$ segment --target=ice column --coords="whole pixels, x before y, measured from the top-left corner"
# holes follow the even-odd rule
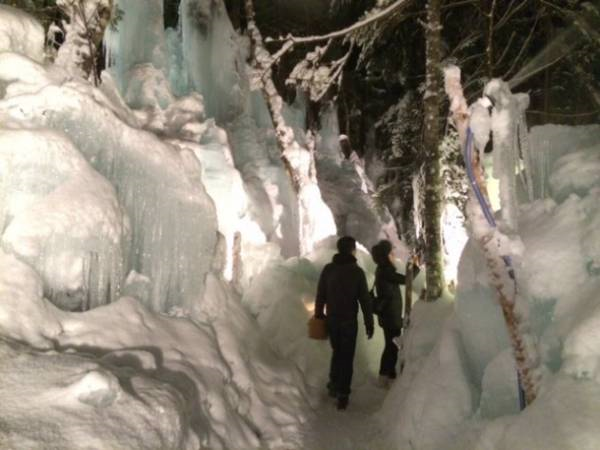
[[[128,73],[135,65],[149,63],[158,69],[167,70],[166,53],[166,41],[165,37],[162,0],[117,0],[114,6],[123,12],[122,17],[118,22],[115,28],[108,27],[105,34],[105,42],[107,49],[107,64],[117,81],[117,85],[122,92],[126,92],[128,85]]]
[[[507,83],[499,79],[493,79],[485,86],[484,94],[494,101],[491,126],[494,140],[494,153],[493,176],[500,180],[500,199],[502,210],[502,218],[507,226],[515,232],[517,229],[518,203],[515,170],[520,157],[518,144],[519,134],[519,124],[522,113],[528,106],[528,96],[524,94],[513,95]]]

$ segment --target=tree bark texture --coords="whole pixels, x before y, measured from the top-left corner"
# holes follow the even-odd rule
[[[442,295],[444,283],[442,257],[441,216],[443,196],[443,188],[441,176],[440,126],[441,74],[440,66],[441,58],[441,19],[440,14],[441,0],[429,0],[427,6],[426,43],[426,89],[424,101],[424,137],[423,141],[425,156],[425,201],[424,224],[426,245],[425,250],[427,301],[434,301]]]

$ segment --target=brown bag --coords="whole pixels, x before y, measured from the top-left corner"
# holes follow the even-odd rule
[[[309,319],[308,324],[308,335],[310,339],[324,340],[328,338],[328,336],[325,319],[320,319],[313,316],[313,317]]]

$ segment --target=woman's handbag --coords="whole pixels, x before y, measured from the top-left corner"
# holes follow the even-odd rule
[[[313,316],[309,319],[308,324],[308,335],[310,339],[324,340],[328,338],[328,336],[326,324],[326,320],[324,319],[317,318]]]

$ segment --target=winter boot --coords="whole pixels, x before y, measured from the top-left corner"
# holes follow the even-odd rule
[[[378,379],[377,380],[377,386],[384,389],[388,389],[390,386],[391,382],[390,378],[386,375],[379,375]]]
[[[348,405],[349,399],[349,397],[345,396],[342,396],[338,397],[337,405],[337,409],[340,410],[346,410]]]

